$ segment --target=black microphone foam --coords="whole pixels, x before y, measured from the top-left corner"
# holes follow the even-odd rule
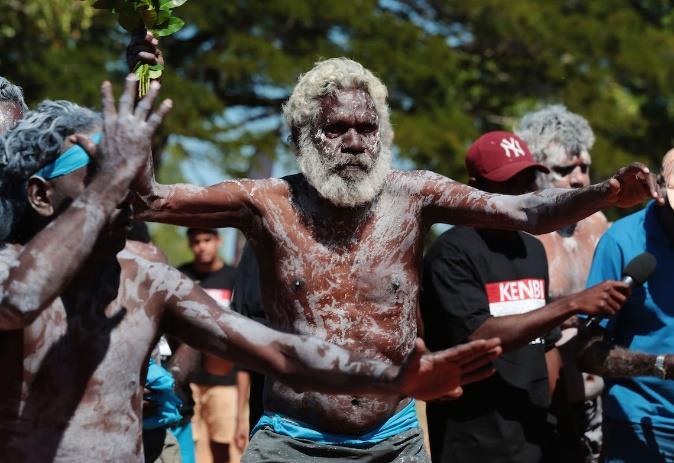
[[[627,282],[633,287],[643,284],[650,276],[654,271],[656,267],[656,259],[652,253],[646,252],[640,254],[631,260],[624,269],[623,272],[624,277],[622,281],[625,281],[627,276],[632,280]]]

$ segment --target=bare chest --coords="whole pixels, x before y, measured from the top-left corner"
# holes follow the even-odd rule
[[[263,299],[270,312],[269,317],[275,325],[295,332],[316,335],[341,345],[368,349],[393,357],[404,355],[416,335],[416,311],[418,300],[419,270],[422,246],[418,213],[407,203],[383,197],[379,203],[356,220],[332,221],[315,211],[311,214],[290,205],[280,214],[274,216],[285,220],[270,220],[266,223],[269,240],[269,246],[262,246],[257,250],[262,274]]]

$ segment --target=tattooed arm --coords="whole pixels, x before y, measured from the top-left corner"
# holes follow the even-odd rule
[[[163,264],[150,263],[139,260],[139,265],[162,265],[161,272],[152,271],[153,275],[163,274],[161,280],[165,286],[166,301],[162,301],[166,308],[162,324],[164,331],[179,338],[199,350],[213,354],[246,367],[275,377],[297,390],[310,389],[333,393],[393,393],[409,395],[425,400],[441,397],[455,397],[461,394],[461,384],[479,380],[492,374],[494,370],[484,367],[500,353],[499,339],[477,341],[439,352],[427,353],[422,341],[418,340],[414,350],[402,366],[367,358],[316,338],[279,332],[219,306],[203,290],[177,271]]]
[[[662,204],[664,200],[654,177],[644,165],[634,163],[629,166],[621,169],[610,179],[598,184],[576,189],[558,189],[552,188],[516,196],[493,194],[484,192],[435,174],[427,174],[421,187],[425,217],[428,224],[439,222],[479,227],[522,230],[538,234],[551,232],[589,216],[600,210],[610,206],[629,207],[636,205],[647,199],[656,199]]]
[[[127,78],[125,92],[120,100],[119,113],[114,105],[110,83],[106,82],[102,85],[103,103],[103,139],[99,150],[91,140],[82,135],[70,136],[62,149],[67,149],[71,143],[79,143],[94,159],[97,169],[90,183],[66,210],[25,244],[14,260],[6,263],[6,271],[0,270],[0,330],[18,329],[32,322],[63,290],[89,255],[98,237],[113,213],[128,194],[129,185],[145,162],[145,158],[136,154],[147,152],[143,144],[149,144],[149,140],[170,107],[170,102],[164,102],[157,111],[148,117],[150,107],[157,95],[158,85],[153,86],[145,102],[134,110],[133,97],[136,91],[136,80]],[[30,179],[27,188],[29,196],[32,190],[46,187],[42,179]],[[44,195],[45,204],[51,201],[52,196],[50,192]],[[53,214],[54,204],[49,203]]]
[[[605,377],[660,376],[655,368],[656,355],[633,351],[611,344],[604,339],[604,329],[598,326],[590,326],[579,333],[580,348],[578,354],[579,367],[584,371]],[[674,378],[674,357],[666,354],[664,366],[668,380]]]

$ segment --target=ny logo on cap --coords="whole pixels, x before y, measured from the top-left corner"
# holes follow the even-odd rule
[[[500,146],[505,150],[505,154],[508,158],[515,157],[525,156],[525,151],[521,147],[518,141],[515,138],[511,137],[509,138],[505,138],[501,141]]]

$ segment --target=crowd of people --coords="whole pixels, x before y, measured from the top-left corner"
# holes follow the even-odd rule
[[[300,461],[557,463],[674,461],[674,342],[668,331],[674,305],[667,288],[674,278],[674,150],[665,155],[659,175],[634,162],[607,180],[591,185],[590,170],[594,135],[586,119],[558,104],[524,115],[515,132],[495,131],[480,136],[465,153],[468,186],[428,171],[400,171],[390,168],[394,135],[384,83],[361,64],[343,57],[322,60],[300,77],[283,109],[300,173],[281,178],[228,180],[209,187],[158,184],[153,175],[151,139],[175,102],[165,100],[155,106],[161,84],[153,81],[145,98],[137,99],[137,79],[130,75],[117,102],[108,81],[102,84],[101,113],[67,101],[44,101],[29,111],[19,86],[0,79],[0,356],[5,373],[0,381],[0,460],[11,462],[146,461],[175,462],[296,462]],[[194,260],[175,270],[150,240],[143,221],[185,226]],[[218,257],[220,227],[237,227],[248,240],[237,269]],[[626,263],[647,250],[657,258],[657,266],[644,285],[634,287],[621,279]],[[155,38],[135,37],[127,52],[130,65],[164,63]],[[610,225],[601,209],[637,206],[648,200],[647,207]],[[424,250],[427,233],[436,222],[454,225]]]

